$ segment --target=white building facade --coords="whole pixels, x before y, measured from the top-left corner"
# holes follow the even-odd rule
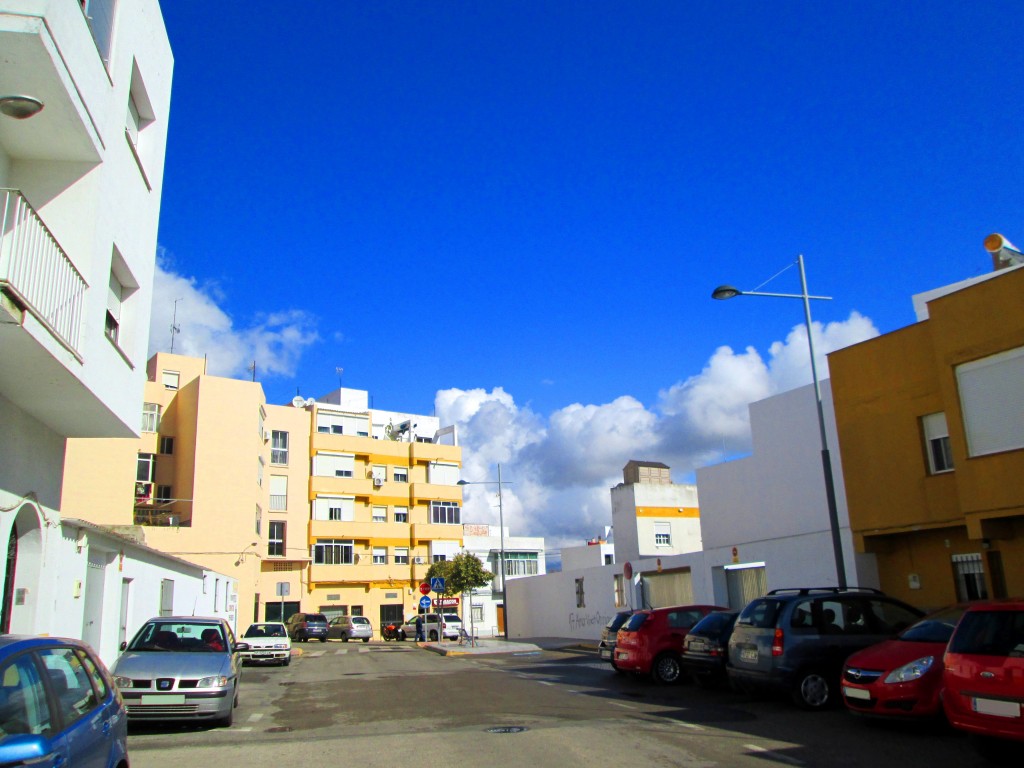
[[[463,526],[464,551],[477,556],[488,571],[497,575],[488,586],[473,590],[471,595],[467,595],[462,617],[465,629],[473,630],[478,637],[491,637],[505,634],[506,626],[515,627],[520,620],[518,604],[508,604],[505,585],[528,581],[534,577],[546,575],[544,538],[538,537],[510,536],[506,527],[503,540],[501,527],[482,524],[467,524]],[[506,566],[504,580],[499,566],[503,548]]]
[[[173,59],[157,0],[62,2],[50,0],[0,0],[0,249],[0,421],[5,427],[0,446],[0,540],[6,545],[7,563],[2,574],[0,632],[47,633],[76,624],[73,619],[55,616],[49,607],[62,604],[56,595],[76,579],[78,564],[60,557],[65,544],[59,514],[66,437],[129,437],[139,433]]]
[[[527,607],[520,622],[513,622],[513,637],[552,636],[593,640],[599,637],[602,625],[621,609],[693,603],[740,608],[752,598],[774,588],[837,585],[820,448],[820,436],[813,385],[808,385],[750,405],[753,451],[750,456],[697,470],[703,551],[664,557],[643,555],[637,559],[624,558],[618,551],[616,565],[563,572],[510,585],[510,602]],[[878,587],[878,575],[873,555],[855,554],[850,532],[829,381],[822,382],[822,393],[848,583],[853,586]],[[617,549],[621,530],[617,525],[615,535]]]
[[[662,557],[701,550],[701,528],[697,489],[694,484],[672,484],[669,466],[659,462],[633,460],[627,463],[623,470],[624,482],[611,489],[612,521],[618,560],[634,560],[644,557]]]

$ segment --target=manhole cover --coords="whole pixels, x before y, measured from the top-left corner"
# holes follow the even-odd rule
[[[490,733],[498,734],[519,733],[527,730],[527,728],[522,726],[500,726],[486,729],[485,732]]]
[[[293,728],[289,726],[278,726],[266,729],[266,732],[271,733],[288,732],[292,732]]]

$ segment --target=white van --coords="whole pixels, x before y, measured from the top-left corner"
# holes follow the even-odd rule
[[[423,632],[427,641],[436,641],[442,636],[446,639],[457,640],[463,623],[457,614],[443,614],[440,627],[440,635],[438,628],[438,614],[434,613],[422,615],[423,621]],[[417,616],[413,615],[407,619],[400,629],[400,639],[416,640],[416,622]]]

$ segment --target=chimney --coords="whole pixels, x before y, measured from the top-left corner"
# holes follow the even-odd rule
[[[986,237],[983,245],[992,256],[994,272],[1003,269],[1013,266],[1024,264],[1024,254],[1011,243],[1002,234],[994,233]]]

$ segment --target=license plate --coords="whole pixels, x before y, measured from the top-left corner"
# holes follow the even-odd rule
[[[748,648],[746,649],[741,649],[740,654],[740,661],[755,662],[758,660],[758,652],[757,648]]]
[[[143,694],[141,698],[141,703],[143,706],[150,705],[178,705],[185,704],[185,694]]]
[[[972,707],[975,712],[996,716],[1014,718],[1019,718],[1021,715],[1021,709],[1020,704],[1016,702],[995,700],[983,698],[972,698]]]
[[[629,652],[617,652],[616,659],[621,660],[629,660],[630,656]]]
[[[613,657],[610,651],[606,649],[601,649],[599,652],[599,658],[603,660],[609,660]]]
[[[869,691],[863,689],[844,686],[843,691],[847,698],[862,700],[871,700],[871,695]]]
[[[256,656],[266,656],[271,655],[275,652],[267,650],[261,651],[255,651],[251,652],[251,655]]]
[[[705,651],[707,648],[707,643],[703,640],[698,640],[696,639],[689,642],[686,647],[686,650],[695,651]]]

